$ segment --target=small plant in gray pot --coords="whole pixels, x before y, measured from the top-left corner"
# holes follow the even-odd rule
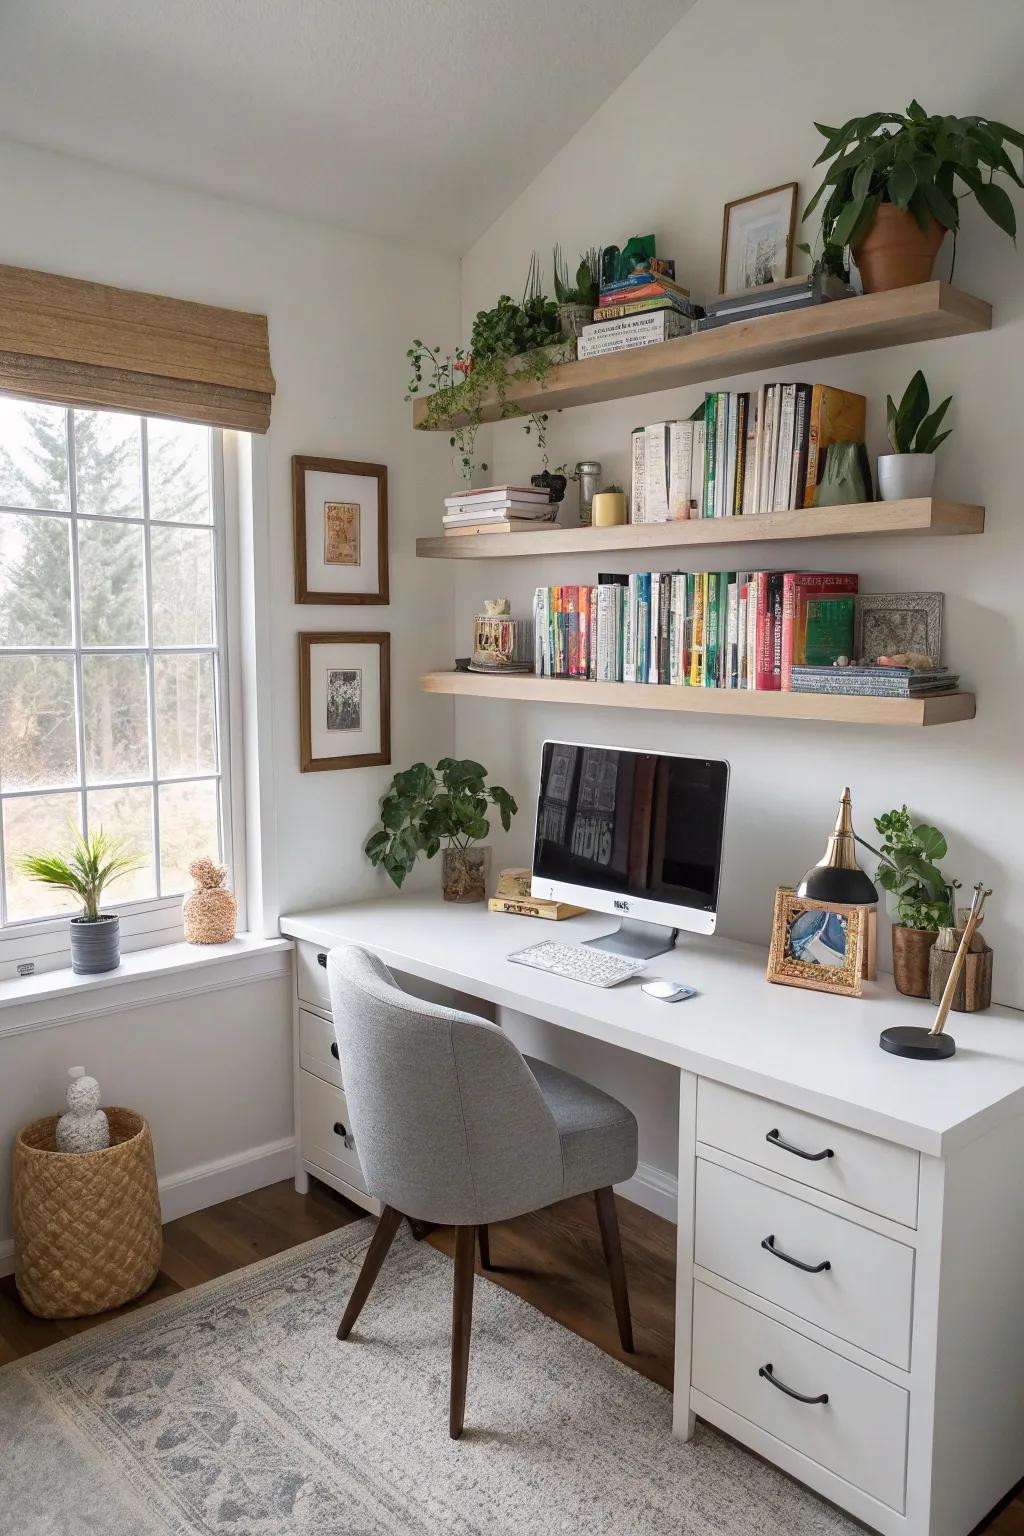
[[[879,456],[878,463],[879,496],[883,501],[890,501],[931,496],[935,475],[935,451],[950,434],[950,430],[938,431],[953,397],[947,397],[932,412],[928,387],[922,371],[918,370],[911,379],[899,405],[887,395],[887,431],[893,453]]]
[[[100,902],[104,889],[115,880],[136,871],[144,860],[124,842],[98,829],[84,837],[75,829],[70,853],[30,854],[18,859],[18,868],[29,877],[52,888],[68,890],[83,902],[83,915],[72,918],[69,925],[72,969],[76,974],[93,974],[116,969],[120,962],[119,937],[119,919],[116,914],[100,912]]]

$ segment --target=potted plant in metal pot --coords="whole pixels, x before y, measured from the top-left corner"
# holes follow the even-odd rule
[[[961,882],[947,880],[936,863],[948,854],[946,837],[936,828],[924,823],[914,824],[906,805],[875,818],[875,826],[883,839],[881,849],[870,849],[881,859],[875,876],[879,885],[896,897],[896,911],[899,921],[892,929],[894,982],[900,993],[927,998],[929,994],[929,959],[940,928],[954,925],[955,891]]]
[[[891,396],[887,396],[887,430],[892,453],[878,456],[878,481],[880,498],[884,501],[931,496],[935,475],[935,451],[950,434],[950,429],[938,431],[953,397],[947,397],[932,411],[929,390],[923,374],[919,369],[911,379],[898,406]]]
[[[1015,211],[1009,195],[994,178],[1005,175],[1020,187],[1024,185],[1009,149],[1024,150],[1024,133],[985,117],[928,116],[917,101],[911,101],[905,114],[878,112],[851,119],[838,128],[814,124],[828,142],[815,163],[833,162],[803,214],[806,219],[824,197],[820,233],[826,252],[850,247],[867,293],[928,281],[946,231],[959,231],[959,201],[973,194],[983,212],[1012,239],[1016,234]]]
[[[579,337],[584,326],[592,323],[599,295],[599,278],[601,263],[601,249],[594,247],[581,254],[575,276],[571,277],[560,245],[556,244],[553,253],[553,271],[555,296],[562,335]]]
[[[83,902],[83,915],[71,919],[69,925],[72,969],[77,974],[93,974],[116,969],[120,963],[118,915],[100,911],[100,901],[105,888],[114,881],[138,870],[144,861],[127,843],[98,829],[85,836],[74,829],[72,848],[67,855],[60,853],[23,855],[17,862],[19,869],[29,877],[52,888],[68,890]]]
[[[445,900],[459,902],[483,901],[485,894],[488,849],[478,844],[489,832],[488,812],[492,806],[498,809],[503,828],[507,831],[518,808],[515,800],[503,787],[486,784],[487,769],[472,760],[457,760],[445,757],[433,768],[423,762],[395,775],[381,803],[381,824],[371,835],[363,849],[374,866],[382,865],[392,882],[400,888],[422,851],[431,859],[443,848],[442,891]]]

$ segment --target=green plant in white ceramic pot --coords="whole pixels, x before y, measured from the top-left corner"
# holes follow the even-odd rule
[[[933,492],[935,473],[935,452],[950,434],[950,429],[939,431],[952,397],[947,397],[932,411],[928,384],[919,369],[911,379],[898,406],[891,396],[887,396],[887,430],[892,453],[878,456],[879,496],[884,501],[896,501],[909,498],[930,496]]]

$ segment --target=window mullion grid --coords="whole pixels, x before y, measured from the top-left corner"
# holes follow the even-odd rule
[[[88,837],[88,800],[85,790],[86,769],[84,695],[84,684],[82,658],[83,633],[82,629],[80,575],[77,508],[77,476],[76,472],[73,412],[69,407],[66,413],[66,430],[70,524],[72,624],[72,639],[75,649],[73,663],[75,699],[76,745],[78,776],[79,816],[83,836]]]
[[[154,652],[155,637],[154,632],[152,559],[149,482],[148,427],[146,417],[140,417],[140,441],[143,518],[144,558],[144,581],[147,647],[146,652],[149,744],[152,786],[151,815],[154,874],[154,886],[158,900],[162,894],[162,882],[160,849],[159,766],[157,758],[156,719],[156,682]]]
[[[226,681],[224,670],[228,666],[226,629],[227,623],[227,592],[223,436],[222,432],[211,432],[209,472],[213,506],[214,527],[211,535],[213,542],[213,586],[214,618],[213,637],[215,644],[212,663],[214,692],[215,752],[217,789],[219,860],[229,866],[233,882],[233,831],[226,813],[226,776],[224,772],[224,755],[229,738],[229,724]]]

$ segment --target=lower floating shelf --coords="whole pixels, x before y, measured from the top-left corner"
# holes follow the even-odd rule
[[[770,719],[824,721],[857,725],[925,727],[973,719],[975,715],[975,695],[958,691],[914,700],[846,695],[710,689],[552,678],[525,674],[498,676],[453,671],[428,673],[420,677],[420,688],[429,693],[496,700],[628,708]]]

